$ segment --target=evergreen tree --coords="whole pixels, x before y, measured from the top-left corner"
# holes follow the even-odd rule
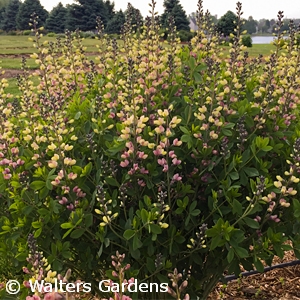
[[[73,4],[68,6],[67,27],[69,30],[73,30],[78,29],[84,31],[90,31],[95,30],[96,26],[96,17],[99,16],[106,27],[108,20],[108,9],[103,0],[76,0],[77,4]]]
[[[45,28],[49,31],[57,33],[63,33],[65,30],[65,26],[67,14],[67,10],[60,1],[59,4],[55,7],[54,7],[50,13],[48,19],[47,17]]]
[[[11,0],[0,0],[0,27],[1,31],[3,29],[4,21],[6,7],[7,7],[10,1]]]
[[[46,20],[48,16],[48,13],[41,4],[39,0],[26,0],[20,5],[19,10],[17,16],[17,28],[21,30],[26,30],[31,29],[31,26],[29,25],[31,16],[34,12],[39,17],[38,20],[38,26],[44,26]]]
[[[217,24],[217,27],[220,32],[225,36],[229,36],[231,34],[229,33],[234,33],[234,28],[235,30],[236,26],[235,22],[237,21],[237,17],[232,11],[228,11],[226,14],[221,17]]]
[[[106,7],[107,11],[107,15],[108,23],[115,15],[115,6],[114,2],[109,1],[111,0],[106,0],[106,2],[104,3]]]
[[[10,0],[0,0],[0,10],[2,10],[2,9],[7,7],[10,2]]]
[[[13,31],[17,30],[17,23],[16,21],[19,8],[19,7],[21,3],[19,0],[11,0],[7,7],[6,6],[5,12],[3,15],[3,22],[2,29],[6,31]]]
[[[189,22],[186,13],[183,8],[179,1],[180,0],[165,0],[164,3],[164,8],[165,8],[164,12],[161,17],[161,21],[162,27],[168,27],[168,21],[171,16],[174,18],[175,24],[177,30],[183,30],[190,31]]]
[[[3,30],[4,21],[5,11],[6,10],[5,7],[1,7],[0,10],[0,29]]]
[[[112,19],[107,23],[106,32],[109,34],[120,34],[121,32],[122,26],[124,25],[125,21],[125,15],[123,11],[121,9],[120,11],[116,13]]]
[[[245,22],[245,23],[242,27],[243,30],[247,30],[247,33],[251,35],[251,34],[256,33],[257,29],[258,22],[254,20],[252,16],[250,16]]]

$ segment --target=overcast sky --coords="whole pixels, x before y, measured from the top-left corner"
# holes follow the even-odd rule
[[[284,12],[285,17],[290,18],[300,18],[300,1],[298,0],[249,0],[240,1],[243,5],[244,17],[253,16],[254,19],[258,20],[264,18],[270,19],[274,18],[275,20],[279,10],[285,11]],[[213,15],[220,17],[226,13],[229,10],[235,11],[236,4],[237,0],[204,0],[204,8],[206,12],[207,8]],[[114,0],[116,10],[122,9],[123,11],[127,8],[127,3],[130,2],[134,7],[139,9],[144,17],[148,14],[149,8],[148,4],[151,0]],[[61,1],[64,5],[73,3],[73,0],[40,0],[43,6],[49,11]],[[198,0],[180,0],[181,3],[188,15],[192,12],[196,11]],[[163,0],[156,0],[157,4],[156,9],[160,15],[163,11]]]

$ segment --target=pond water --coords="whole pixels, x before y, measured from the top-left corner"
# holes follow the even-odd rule
[[[275,36],[254,36],[250,37],[252,38],[252,43],[255,44],[269,44],[273,41],[274,37]],[[286,38],[285,36],[284,38]]]

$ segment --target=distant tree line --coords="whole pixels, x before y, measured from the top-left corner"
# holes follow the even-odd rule
[[[143,24],[143,18],[139,10],[130,5],[124,12],[122,10],[116,11],[114,6],[114,2],[110,0],[75,0],[74,4],[64,6],[61,2],[49,12],[42,6],[39,0],[25,0],[21,2],[20,0],[0,0],[0,29],[6,31],[27,30],[31,28],[29,24],[32,13],[36,13],[39,17],[39,26],[43,26],[49,32],[62,33],[67,29],[71,31],[78,29],[82,31],[94,31],[96,27],[96,17],[99,16],[103,23],[106,32],[111,34],[115,33],[119,35],[129,14],[132,25],[139,25]],[[189,20],[179,0],[164,0],[165,11],[160,17],[162,28],[168,28],[171,16],[178,31],[181,30],[190,31]]]
[[[84,31],[92,31],[96,29],[96,17],[100,16],[105,28],[108,33],[120,33],[123,24],[125,23],[127,11],[115,11],[114,3],[109,0],[75,0],[74,4],[64,6],[61,2],[49,12],[42,6],[39,0],[25,0],[22,2],[19,0],[0,0],[0,29],[7,31],[26,30],[31,29],[30,22],[31,15],[35,12],[38,17],[39,26],[43,26],[47,31],[57,33],[62,33],[67,29],[73,31],[77,29]],[[138,15],[142,19],[141,12],[137,9],[133,8],[134,12],[133,19]]]
[[[116,11],[114,6],[114,2],[110,0],[75,0],[74,4],[64,6],[61,2],[49,12],[41,5],[40,0],[25,0],[21,2],[20,0],[0,0],[0,29],[6,32],[20,30],[27,30],[31,28],[29,24],[32,13],[36,13],[39,17],[39,26],[44,26],[47,32],[62,33],[67,29],[71,31],[78,29],[82,31],[94,31],[96,27],[96,17],[100,16],[106,33],[113,34],[120,34],[125,21],[130,19],[132,25],[140,26],[143,22],[143,18],[139,10],[129,4],[127,8],[124,12],[122,10]],[[164,0],[164,11],[160,18],[160,22],[163,29],[168,28],[171,23],[176,26],[177,30],[183,32],[190,32],[190,29],[196,27],[196,14],[192,13],[188,18],[179,0]],[[243,30],[247,30],[248,34],[259,33],[274,33],[276,26],[276,21],[267,19],[255,20],[251,16],[244,20]],[[219,19],[215,16],[211,16],[213,22],[218,30],[225,36],[229,36],[229,34],[234,32],[236,16],[232,11],[229,11]],[[281,31],[288,30],[289,20],[285,19]]]

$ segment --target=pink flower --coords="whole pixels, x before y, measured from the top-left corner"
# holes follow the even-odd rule
[[[45,294],[44,299],[45,300],[61,300],[66,298],[62,295],[62,294],[54,292],[50,293]]]
[[[183,143],[177,139],[179,138],[177,138],[173,140],[173,145],[175,146],[179,146]]]
[[[177,172],[176,175],[175,173],[172,179],[174,181],[181,181],[182,180],[182,176],[181,178],[180,176]]]
[[[69,210],[73,210],[74,209],[74,205],[72,203],[69,205],[67,205],[67,209]]]
[[[153,151],[153,154],[156,156],[158,156],[162,154],[162,149],[158,148],[157,149]]]
[[[72,180],[73,180],[77,178],[77,174],[72,172],[68,174],[68,178]]]
[[[4,176],[4,180],[5,178],[7,180],[11,178],[12,176],[12,174],[4,174],[3,178]]]
[[[176,156],[175,152],[173,150],[169,152],[169,157],[171,158],[175,158]]]
[[[27,296],[26,299],[27,300],[41,300],[41,298],[39,296],[35,295],[31,296]],[[45,297],[44,299],[46,299]]]
[[[61,201],[60,199],[59,202],[61,205],[65,205],[68,201],[66,197],[62,197]]]
[[[126,158],[126,160],[121,162],[120,165],[122,167],[127,167],[129,164],[129,162]]]
[[[142,187],[146,186],[146,183],[142,180],[138,180],[138,185]]]
[[[149,173],[148,169],[147,171],[144,167],[140,169],[140,173],[143,174],[148,174]]]
[[[173,165],[180,165],[181,164],[181,160],[179,160],[175,157],[172,161]]]
[[[164,165],[163,170],[161,171],[166,172],[168,171],[168,165],[166,165],[168,164]]]
[[[163,166],[163,165],[167,164],[167,162],[163,157],[162,159],[158,159],[157,161],[159,165]]]

